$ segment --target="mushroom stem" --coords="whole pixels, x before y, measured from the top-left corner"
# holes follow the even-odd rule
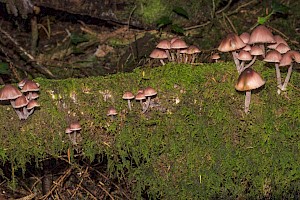
[[[278,63],[275,63],[276,78],[277,82],[277,89],[278,87],[277,93],[280,94],[282,89],[281,75],[279,65]]]
[[[147,98],[147,100],[145,108],[144,107],[142,113],[145,113],[149,107],[151,98],[149,95]]]
[[[160,60],[161,64],[164,65],[165,65],[164,61],[161,59]]]
[[[246,91],[245,103],[245,107],[244,110],[246,114],[249,112],[251,97],[251,90],[247,90],[249,91]]]
[[[246,65],[243,69],[244,70],[247,68],[252,66],[256,60],[257,56],[255,55],[251,61],[251,62]]]
[[[291,66],[289,66],[287,74],[284,82],[282,86],[282,91],[285,91],[290,78],[292,73],[292,64],[289,65]]]
[[[237,57],[238,55],[236,51],[232,51],[232,55],[234,60],[235,66],[236,64],[237,71],[239,71],[240,65],[240,63]]]
[[[171,62],[172,60],[169,50],[165,49],[167,50],[165,50],[168,58],[168,61]]]
[[[244,69],[245,61],[241,61],[240,65],[238,69],[238,73],[240,74],[244,71],[245,67]]]
[[[73,134],[73,141],[72,141],[74,145],[77,145],[77,141],[76,143],[77,137],[77,131],[75,130]]]
[[[18,108],[14,108],[14,109],[18,116],[20,120],[25,119],[26,119],[22,112],[22,110],[21,112]]]
[[[128,100],[128,107],[131,112],[131,103],[129,99]]]

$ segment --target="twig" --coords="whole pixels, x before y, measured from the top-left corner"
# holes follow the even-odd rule
[[[224,12],[224,16],[229,23],[235,33],[238,34],[238,33],[235,27],[232,22],[226,14]]]
[[[257,2],[257,0],[253,0],[249,2],[248,2],[237,7],[235,10],[230,12],[225,15],[230,16],[238,12],[239,12],[239,10],[247,6],[252,4],[253,3]],[[209,20],[207,21],[202,24],[192,26],[184,28],[185,31],[199,28],[209,25],[213,21]],[[222,13],[225,9],[220,9],[222,10],[216,11],[216,14],[218,14]],[[222,17],[223,16],[217,16],[218,19]],[[228,5],[228,3],[225,7],[230,5],[230,4]]]
[[[58,181],[56,183],[47,194],[42,197],[42,200],[46,200],[58,186],[59,185],[64,181],[66,177],[68,177],[72,170],[72,167],[70,167],[63,175],[59,177]]]
[[[82,182],[83,182],[84,178],[81,178],[81,179],[74,192],[71,197],[72,200],[73,198],[76,194],[78,190],[81,186]],[[86,167],[85,171],[82,173],[87,173],[89,167]]]
[[[218,14],[224,11],[231,5],[232,1],[233,0],[229,0],[225,7],[224,7],[221,9],[215,12],[215,14]]]
[[[299,42],[295,41],[293,41],[287,36],[283,33],[277,29],[273,27],[270,26],[266,26],[271,29],[275,32],[282,36],[287,40],[293,42],[295,44],[299,44]]]
[[[9,40],[13,42],[16,47],[28,57],[31,61],[35,60],[36,59],[21,46],[20,45],[17,41],[12,38],[9,34],[0,27],[0,32],[4,34]]]

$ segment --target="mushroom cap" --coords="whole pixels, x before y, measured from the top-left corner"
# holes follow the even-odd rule
[[[262,48],[258,45],[255,45],[251,47],[250,54],[254,56],[254,55],[259,56],[260,55],[264,55],[264,52]]]
[[[216,60],[220,59],[220,55],[218,53],[214,53],[211,57],[212,60]]]
[[[72,133],[73,131],[69,128],[71,127],[67,127],[65,130],[65,133],[68,134]]]
[[[239,77],[235,86],[235,89],[239,91],[247,91],[251,90],[256,89],[264,85],[265,83],[265,82],[260,75],[251,68],[246,68],[239,76]]]
[[[168,50],[166,49],[171,49],[171,42],[169,40],[163,39],[165,40],[161,40],[157,45],[156,48],[163,49]]]
[[[29,79],[25,78],[19,82],[18,85],[18,86],[21,90],[25,84],[28,80]]]
[[[2,88],[0,90],[0,100],[12,100],[17,98],[23,95],[17,88],[17,87],[14,86],[9,84],[7,84]]]
[[[279,63],[282,58],[282,56],[279,52],[275,50],[272,50],[267,53],[265,59],[264,57],[264,61],[269,62],[275,62]]]
[[[27,94],[26,96],[28,99],[30,95],[31,99],[35,99],[39,98],[39,94],[35,92],[34,91],[31,95]]]
[[[142,92],[137,92],[139,93],[135,96],[135,100],[142,100],[146,99],[146,97],[144,93]]]
[[[179,38],[177,39],[172,42],[171,43],[171,49],[179,49],[188,48],[188,45],[185,43],[186,42],[181,39]]]
[[[152,58],[159,59],[163,59],[167,58],[167,53],[163,50],[159,49],[155,48],[157,49],[154,49],[151,53],[149,57]]]
[[[289,53],[292,54],[292,58],[293,58],[295,62],[300,63],[300,53],[299,52],[294,50],[290,50]]]
[[[248,44],[250,38],[250,34],[248,32],[244,32],[239,36],[242,41],[246,44]]]
[[[35,107],[39,107],[40,106],[36,100],[33,99],[29,101],[27,105],[27,109],[29,109],[29,110],[34,108]]]
[[[107,112],[107,116],[112,116],[117,115],[117,112],[115,108],[114,107],[110,107]]]
[[[233,33],[230,33],[222,40],[218,48],[219,51],[224,52],[234,51],[242,48],[246,46],[246,44],[241,40],[239,36]]]
[[[273,35],[269,29],[263,25],[259,25],[253,30],[250,36],[250,38],[248,44],[261,43],[276,43],[276,42]]]
[[[276,43],[268,45],[267,47],[271,49],[275,49],[280,43],[282,43],[288,46],[287,42],[279,35],[274,35],[274,40],[275,38]]]
[[[197,46],[193,45],[192,45],[187,48],[187,52],[185,53],[189,54],[193,54],[200,53],[201,52],[199,48]]]
[[[156,90],[151,87],[148,87],[144,89],[144,93],[145,97],[153,96],[157,94]]]
[[[35,82],[31,80],[27,80],[23,87],[21,91],[24,92],[39,91],[39,85]]]
[[[279,64],[279,66],[288,66],[292,64],[293,60],[293,53],[291,53],[291,51],[286,52],[288,53],[283,54]]]
[[[71,131],[74,131],[81,130],[81,126],[79,122],[72,122],[69,127]]]
[[[27,98],[23,95],[19,97],[15,100],[15,104],[12,106],[15,108],[20,108],[25,106],[28,105],[29,102]]]
[[[242,50],[248,51],[252,51],[250,50],[252,49],[250,45],[247,44]]]
[[[280,45],[279,43],[275,49],[276,50],[280,53],[282,54],[288,52],[290,49],[291,51],[290,47],[282,43],[280,43]]]
[[[241,50],[238,54],[237,58],[242,61],[247,61],[252,60],[252,55],[248,52],[249,51]]]
[[[135,98],[135,97],[132,92],[128,91],[126,91],[123,95],[122,99],[123,98],[125,100],[130,100]]]

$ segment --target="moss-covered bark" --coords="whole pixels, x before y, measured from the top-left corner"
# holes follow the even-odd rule
[[[96,154],[105,154],[108,158],[108,170],[116,177],[124,177],[133,182],[133,191],[138,199],[143,192],[153,197],[171,199],[179,196],[192,199],[196,197],[200,199],[237,197],[246,198],[262,198],[270,195],[274,197],[292,197],[294,191],[298,191],[300,173],[299,164],[300,100],[300,92],[299,73],[293,73],[288,90],[285,95],[277,95],[275,69],[266,67],[261,63],[256,63],[254,67],[266,80],[265,87],[252,93],[252,99],[249,115],[243,113],[244,93],[235,92],[234,85],[238,75],[232,62],[194,66],[186,65],[168,65],[152,69],[148,67],[136,70],[132,73],[122,73],[105,77],[94,77],[83,79],[49,80],[45,79],[36,79],[41,88],[39,101],[41,105],[40,110],[36,110],[26,121],[20,121],[9,105],[0,105],[1,122],[0,158],[3,163],[8,160],[14,163],[15,168],[24,167],[26,162],[30,162],[33,158],[37,160],[49,156],[54,157],[66,154],[67,148],[73,148],[67,136],[64,132],[70,122],[78,120],[82,126],[81,139],[77,147],[85,157],[93,160]],[[125,91],[135,92],[148,86],[155,88],[159,94],[153,99],[152,108],[146,113],[142,115],[140,104],[133,101],[133,110],[129,112],[126,101],[121,98]],[[114,106],[118,112],[117,117],[113,120],[105,115],[109,106]]]

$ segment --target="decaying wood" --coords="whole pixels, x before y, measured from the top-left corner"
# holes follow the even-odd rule
[[[135,7],[135,1],[131,0],[111,0],[113,1],[105,0],[62,0],[58,1],[48,0],[0,0],[0,2],[5,3],[9,14],[13,14],[16,16],[20,15],[25,18],[28,14],[33,12],[34,6],[43,7],[49,8],[74,14],[84,15],[99,19],[101,20],[110,21],[113,23],[124,24],[128,24],[128,19],[130,15],[131,10]],[[140,22],[134,19],[130,20],[131,25],[136,26],[141,26]]]

